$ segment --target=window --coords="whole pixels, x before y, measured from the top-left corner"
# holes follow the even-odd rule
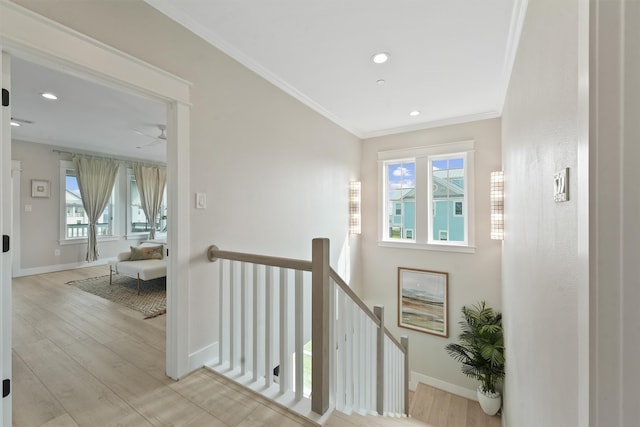
[[[473,140],[411,149],[379,152],[381,202],[380,245],[390,246],[408,244],[417,248],[473,252],[474,243],[473,202]]]
[[[62,208],[61,241],[77,239],[84,239],[88,238],[89,221],[83,206],[78,185],[75,168],[72,162],[66,161],[61,161],[61,204]],[[114,197],[112,192],[111,198],[96,225],[96,230],[98,238],[102,237],[113,236],[114,232],[114,223],[113,219],[114,211]]]
[[[432,190],[429,197],[436,213],[432,219],[430,228],[433,241],[466,242],[466,228],[464,211],[465,187],[464,189],[466,153],[457,153],[452,155],[436,156],[428,156],[429,176]]]
[[[412,239],[412,233],[407,234],[406,230],[413,230],[415,227],[415,162],[410,160],[385,162],[386,189],[385,194],[388,214],[387,217],[387,233],[386,237],[390,239]]]
[[[140,195],[133,170],[128,168],[127,173],[128,182],[127,203],[127,235],[149,233],[151,226],[147,221],[146,216],[142,207]],[[166,233],[167,217],[166,192],[166,187],[162,204],[158,217],[156,219],[156,227],[157,233]]]

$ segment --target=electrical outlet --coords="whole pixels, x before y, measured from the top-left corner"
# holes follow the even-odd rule
[[[56,249],[54,249],[54,256],[60,256],[60,249],[58,248]]]

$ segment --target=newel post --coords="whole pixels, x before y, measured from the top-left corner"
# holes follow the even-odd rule
[[[384,307],[377,304],[374,308],[374,313],[379,320],[380,324],[377,331],[377,351],[376,380],[377,387],[376,392],[376,408],[379,415],[384,415],[384,362],[385,364],[384,355],[385,355],[384,348]]]
[[[329,335],[330,323],[329,309],[330,305],[330,287],[329,278],[330,272],[329,253],[329,238],[317,238],[312,240],[312,397],[312,410],[321,415],[325,413],[329,406],[329,380],[331,376],[329,371],[330,349]]]

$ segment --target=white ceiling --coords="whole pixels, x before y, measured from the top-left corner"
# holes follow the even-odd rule
[[[166,124],[166,105],[162,103],[73,75],[14,57],[11,60],[11,115],[21,126],[11,127],[12,139],[41,143],[79,151],[164,163],[166,158],[166,141],[155,139],[160,133],[158,126]],[[41,93],[50,92],[58,95],[58,100],[53,101],[42,98]],[[23,119],[34,123],[23,123]]]
[[[498,116],[501,112],[526,6],[523,0],[198,0],[145,0],[151,5],[342,127],[362,138]],[[383,51],[392,55],[387,63],[378,66],[370,61],[371,55]],[[422,112],[417,118],[408,116],[413,109]],[[384,85],[376,84],[379,79],[386,80]]]
[[[150,4],[329,119],[359,137],[363,138],[500,116],[525,9],[525,0],[182,0],[145,0]],[[60,67],[46,67],[18,58],[12,58],[12,117],[34,122],[11,128],[13,138],[102,154],[165,163],[167,142],[156,140],[159,125],[166,124],[166,107],[163,103],[138,96],[111,86],[104,85]],[[370,57],[380,51],[388,52],[391,60],[381,65],[372,64]],[[49,91],[59,95],[58,101],[46,101],[39,94]],[[422,112],[417,118],[408,116],[413,109]],[[385,79],[385,85],[376,84],[379,79]]]

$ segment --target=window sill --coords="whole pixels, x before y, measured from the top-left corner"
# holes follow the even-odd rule
[[[378,246],[381,247],[408,249],[422,250],[446,252],[459,253],[475,253],[477,247],[473,246],[445,245],[438,245],[412,242],[392,241],[378,241]]]
[[[81,237],[83,238],[78,238],[59,240],[58,243],[62,246],[67,245],[86,244],[87,240],[87,237]],[[98,237],[98,242],[102,242],[117,241],[121,239],[121,237],[119,236],[109,236],[105,237]]]

